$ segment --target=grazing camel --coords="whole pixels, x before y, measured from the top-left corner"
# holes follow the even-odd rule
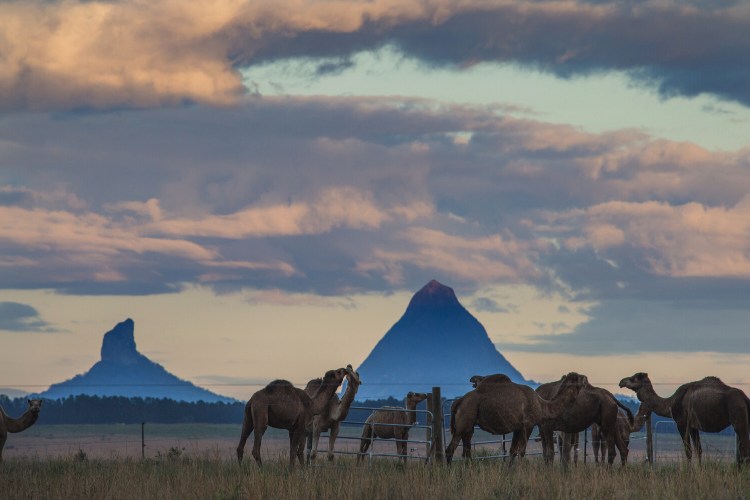
[[[363,427],[357,464],[361,462],[374,438],[389,439],[396,439],[397,454],[402,457],[403,463],[407,462],[407,443],[410,427],[417,422],[416,406],[429,396],[424,393],[409,392],[406,397],[405,408],[387,406],[373,412],[367,419]]]
[[[315,460],[317,453],[319,439],[321,433],[330,430],[328,442],[328,460],[332,461],[334,457],[334,451],[335,441],[339,432],[340,422],[346,419],[347,415],[361,382],[359,373],[354,371],[351,365],[347,365],[346,370],[347,388],[341,399],[334,392],[324,410],[313,418],[312,427],[307,429],[307,461]],[[310,381],[304,390],[311,398],[322,384],[322,379],[317,378]]]
[[[687,383],[680,386],[671,397],[663,398],[657,395],[647,373],[640,372],[621,380],[619,386],[633,390],[640,401],[648,405],[654,413],[660,416],[673,418],[681,435],[687,460],[691,462],[692,456],[691,440],[696,449],[699,464],[702,457],[702,451],[699,432],[719,432],[731,425],[736,432],[738,444],[738,465],[750,462],[750,439],[748,435],[749,428],[750,400],[742,390],[729,386],[716,377],[706,377],[701,380]]]
[[[37,421],[41,408],[42,400],[38,399],[27,399],[28,408],[21,417],[14,419],[7,415],[0,406],[0,463],[2,460],[2,453],[7,437],[7,433],[17,433],[26,429],[32,425]]]
[[[478,384],[477,388],[469,392],[457,400],[452,406],[450,426],[452,438],[444,453],[449,464],[460,439],[464,444],[464,456],[471,460],[471,452],[465,448],[473,434],[475,425],[492,434],[501,434],[514,433],[510,451],[510,465],[517,456],[524,457],[528,439],[533,427],[551,419],[557,418],[566,408],[574,403],[586,379],[581,375],[572,372],[563,377],[558,391],[551,400],[544,399],[528,386],[511,382],[486,383],[487,378]]]
[[[613,464],[615,457],[615,445],[620,453],[622,466],[626,464],[628,452],[627,446],[616,431],[618,407],[623,409],[632,423],[633,416],[632,412],[605,389],[592,386],[584,376],[585,383],[574,403],[565,409],[557,418],[549,420],[540,425],[544,458],[546,463],[552,463],[554,456],[554,441],[553,432],[557,430],[575,434],[583,431],[595,423],[599,425],[607,442],[609,464]],[[562,381],[557,381],[540,385],[536,390],[542,398],[549,399],[558,391]],[[564,439],[564,448],[560,458],[563,463],[569,463],[570,450],[574,437]]]
[[[646,405],[641,404],[632,424],[628,420],[627,416],[624,412],[620,411],[618,413],[616,428],[626,446],[629,448],[630,434],[634,432],[639,432],[645,424],[646,419],[651,412]],[[598,424],[594,423],[591,427],[592,450],[597,464],[601,455],[601,462],[604,463],[606,438],[603,435],[601,428]]]
[[[240,441],[237,450],[238,462],[242,462],[245,444],[250,434],[255,431],[252,454],[258,465],[262,465],[260,453],[262,437],[268,426],[289,430],[290,448],[290,467],[294,466],[295,455],[303,465],[303,446],[306,429],[310,426],[314,416],[323,411],[332,395],[343,381],[347,373],[344,368],[326,372],[318,389],[312,397],[285,380],[275,380],[254,394],[246,404]]]

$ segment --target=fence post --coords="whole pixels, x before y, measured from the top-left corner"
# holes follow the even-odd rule
[[[146,458],[145,457],[145,446],[146,448],[145,441],[145,422],[142,422],[141,425],[142,451],[142,459]]]
[[[652,429],[652,418],[650,412],[646,419],[646,445],[647,459],[649,464],[653,466],[654,462],[653,432]]]
[[[443,416],[441,391],[440,387],[433,387],[432,390],[432,426],[432,433],[433,463],[445,464],[444,445],[444,431],[443,424],[444,420]]]
[[[426,418],[426,423],[427,427],[426,432],[426,454],[428,458],[428,462],[434,460],[434,449],[435,443],[433,442],[434,428],[434,410],[436,403],[434,402],[433,395],[430,393],[427,398],[427,408],[428,412]]]
[[[584,430],[584,444],[583,459],[583,463],[586,464],[587,462],[588,441],[588,428]]]

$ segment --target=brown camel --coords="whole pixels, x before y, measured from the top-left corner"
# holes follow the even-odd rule
[[[622,465],[626,464],[628,452],[627,446],[616,431],[617,423],[618,407],[623,409],[632,423],[633,416],[632,412],[605,389],[592,386],[584,376],[585,384],[574,403],[565,409],[557,418],[549,420],[540,425],[540,431],[545,462],[551,463],[554,457],[554,441],[553,432],[557,430],[567,433],[577,434],[595,423],[600,426],[607,443],[609,465],[613,463],[615,456],[615,445],[620,453]],[[549,399],[558,391],[562,381],[557,381],[540,385],[536,390],[542,398]],[[564,464],[569,462],[571,447],[575,438],[565,438],[564,443],[564,449],[561,455],[561,460]]]
[[[341,421],[345,420],[358,389],[361,384],[359,373],[354,371],[351,365],[347,365],[346,370],[347,388],[341,399],[334,392],[324,410],[313,418],[312,427],[307,429],[307,461],[315,460],[317,453],[319,438],[321,433],[330,430],[328,442],[328,460],[332,461],[334,457],[334,448]],[[311,398],[322,384],[322,379],[317,378],[310,381],[304,390]]]
[[[397,453],[406,464],[407,459],[407,443],[410,427],[417,422],[416,406],[429,396],[424,393],[418,393],[410,392],[406,395],[405,408],[385,406],[373,412],[367,419],[363,427],[357,464],[361,462],[375,438],[386,439],[396,439],[396,444]]]
[[[294,466],[295,455],[303,465],[303,446],[306,429],[310,426],[314,416],[323,411],[332,395],[343,381],[347,373],[344,368],[327,371],[317,392],[311,397],[285,380],[275,380],[254,394],[246,404],[240,441],[237,450],[238,462],[242,462],[245,444],[250,434],[255,431],[252,454],[258,464],[262,464],[260,453],[262,437],[268,426],[289,430],[290,446],[290,467]]]
[[[640,401],[648,405],[654,413],[660,416],[673,418],[681,435],[687,460],[691,461],[692,455],[691,440],[696,449],[699,464],[702,456],[702,451],[699,432],[719,432],[731,425],[736,432],[738,444],[738,465],[750,462],[750,439],[748,435],[749,428],[750,400],[742,390],[724,384],[718,377],[707,377],[701,380],[687,383],[679,387],[671,397],[663,398],[657,395],[647,374],[641,372],[621,380],[619,386],[633,390]]]
[[[27,399],[28,408],[21,417],[14,419],[7,415],[0,406],[0,461],[2,461],[2,453],[7,437],[7,433],[17,433],[26,429],[32,425],[37,421],[41,408],[42,400],[38,399]]]
[[[617,426],[617,431],[628,448],[629,446],[630,434],[634,432],[639,432],[645,424],[647,418],[651,411],[646,405],[641,404],[634,418],[634,421],[631,425],[626,415],[623,411],[618,411]],[[601,429],[598,424],[594,423],[591,427],[591,432],[592,446],[595,462],[599,463],[600,456],[602,464],[604,461],[606,440]]]
[[[511,382],[487,383],[488,376],[475,388],[453,403],[450,424],[452,438],[444,453],[449,464],[460,439],[464,445],[464,456],[468,459],[472,459],[469,446],[475,425],[492,434],[501,434],[514,433],[510,452],[512,464],[516,456],[524,457],[528,439],[533,427],[551,419],[559,417],[568,405],[572,405],[585,383],[585,377],[572,372],[563,377],[559,390],[551,400],[544,399],[528,386]],[[503,377],[492,377],[497,381]]]

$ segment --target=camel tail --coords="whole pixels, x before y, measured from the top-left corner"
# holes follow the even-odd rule
[[[461,402],[462,402],[462,398],[459,398],[454,401],[451,406],[450,425],[450,430],[452,435],[454,435],[456,430],[455,423],[455,415]]]
[[[618,406],[624,410],[627,416],[631,428],[634,423],[634,417],[631,410],[626,406],[620,402],[617,398],[613,396],[614,399]]]

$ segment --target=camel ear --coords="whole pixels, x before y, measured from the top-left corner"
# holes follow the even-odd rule
[[[411,398],[415,395],[414,394],[413,392],[409,392],[407,395],[407,398]]]

